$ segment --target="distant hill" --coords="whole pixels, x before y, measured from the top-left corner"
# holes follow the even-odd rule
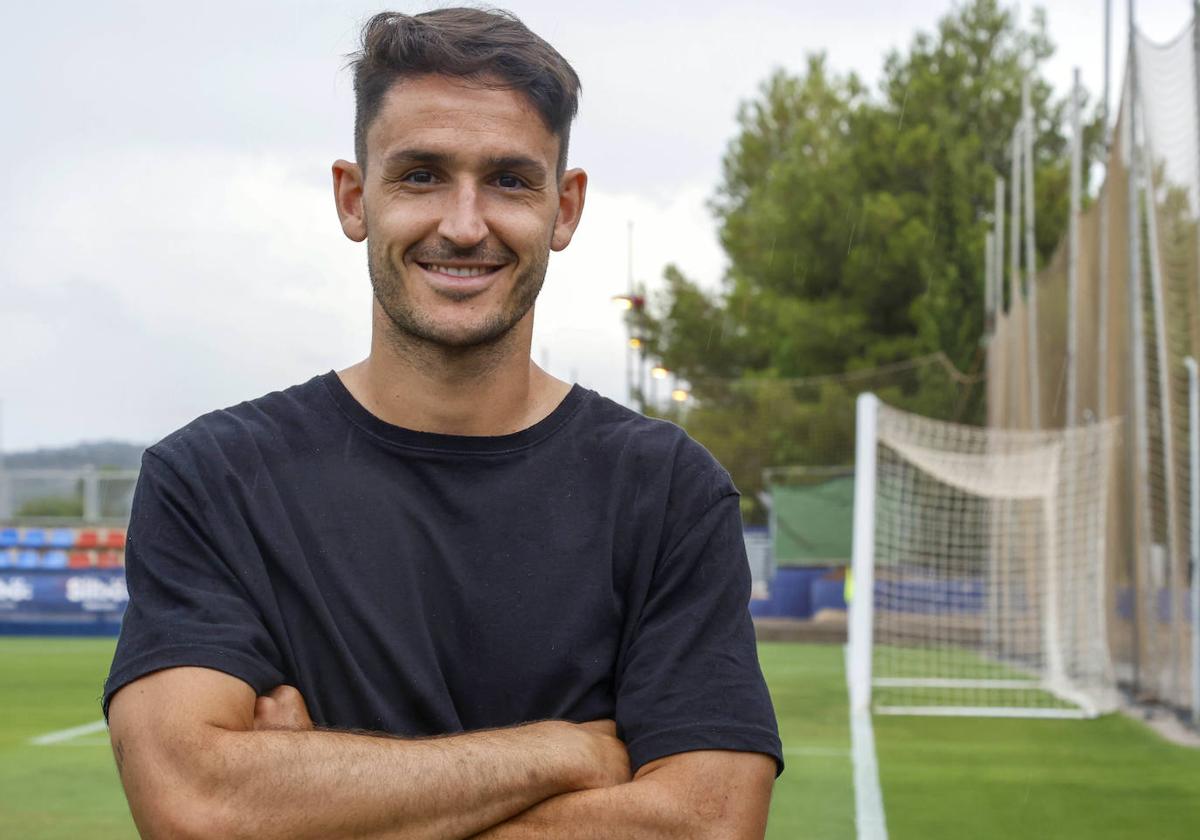
[[[73,468],[88,466],[133,469],[139,469],[145,445],[116,441],[97,441],[81,443],[70,447],[36,449],[29,451],[4,453],[4,466],[14,469]]]

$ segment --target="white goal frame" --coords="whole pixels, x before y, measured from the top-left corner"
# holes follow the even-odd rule
[[[1010,473],[1035,473],[1031,480],[1013,483],[1012,498],[1038,504],[1045,532],[1036,560],[1039,665],[1035,671],[1022,670],[1011,662],[1004,662],[1005,677],[983,677],[951,673],[902,676],[876,674],[876,582],[878,457],[881,444],[920,469],[921,446],[911,446],[917,461],[909,461],[904,440],[881,441],[879,428],[880,402],[872,393],[859,395],[857,409],[853,552],[852,557],[853,595],[850,605],[847,679],[852,711],[882,714],[1054,718],[1091,718],[1116,708],[1116,690],[1107,649],[1102,537],[1094,552],[1075,549],[1075,560],[1088,564],[1088,586],[1078,597],[1086,599],[1072,604],[1076,621],[1083,614],[1090,628],[1101,627],[1100,638],[1087,641],[1091,665],[1086,680],[1076,679],[1064,656],[1064,646],[1074,643],[1063,640],[1063,619],[1059,613],[1061,599],[1077,597],[1061,585],[1063,555],[1065,551],[1057,511],[1064,443],[1055,443],[1054,435],[1081,434],[1077,431],[1029,433],[1030,449],[1016,457],[1036,461],[1037,469],[1011,467],[1011,453],[994,456],[989,452],[960,455],[950,450],[936,454],[952,467],[1005,463]],[[979,703],[880,703],[875,689],[913,690],[918,696],[943,694],[954,699],[987,698]],[[1100,457],[1108,464],[1112,425],[1093,436],[1105,450]],[[1027,703],[1019,692],[1045,693],[1053,702]],[[989,569],[997,563],[990,549],[985,560]],[[969,479],[955,489],[971,493]],[[937,618],[921,618],[921,623],[937,625]],[[930,650],[938,650],[931,631]],[[983,655],[977,650],[967,650],[968,656]],[[989,570],[989,585],[997,584]],[[981,495],[980,499],[1006,498]],[[1003,701],[1012,696],[1011,706]]]

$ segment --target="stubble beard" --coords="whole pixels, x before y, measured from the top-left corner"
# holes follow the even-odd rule
[[[400,269],[389,259],[386,249],[375,247],[368,235],[367,244],[369,274],[375,298],[388,320],[390,344],[405,351],[417,349],[438,350],[456,355],[499,348],[533,306],[543,285],[548,265],[549,246],[517,274],[503,305],[466,330],[445,327],[413,305]],[[478,249],[456,250],[444,247],[437,256],[432,255],[420,261],[436,262],[438,257],[448,260],[478,258]],[[469,295],[445,295],[448,299],[462,301],[470,299]]]

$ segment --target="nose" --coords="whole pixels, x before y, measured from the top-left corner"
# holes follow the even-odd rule
[[[480,205],[481,196],[475,186],[463,184],[448,195],[448,201],[438,227],[438,234],[462,248],[477,245],[488,236],[488,229]]]

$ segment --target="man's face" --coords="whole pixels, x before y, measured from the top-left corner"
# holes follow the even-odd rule
[[[559,141],[520,92],[480,87],[454,78],[432,75],[396,83],[367,132],[367,164],[361,192],[361,228],[367,238],[370,275],[377,303],[394,327],[404,335],[444,347],[465,348],[494,343],[528,318],[545,276],[549,250],[566,248],[579,218],[586,180],[582,172],[567,173],[560,184],[555,172]],[[343,212],[343,227],[352,239],[360,229],[347,227],[347,215]],[[339,211],[344,208],[339,186]]]

